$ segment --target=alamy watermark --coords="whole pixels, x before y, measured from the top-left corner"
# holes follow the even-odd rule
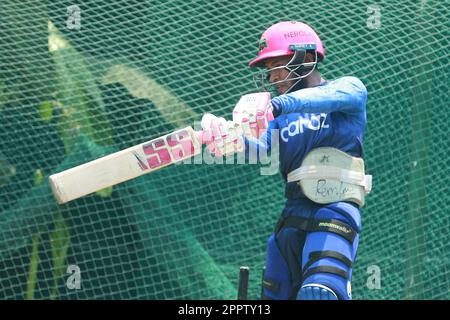
[[[77,5],[72,5],[68,7],[67,8],[67,18],[66,25],[69,30],[80,30],[81,28],[81,10],[79,6]]]
[[[381,28],[381,7],[376,4],[372,4],[367,7],[367,13],[369,16],[366,22],[366,27],[372,30]]]
[[[71,290],[78,289],[76,290],[81,289],[81,271],[78,265],[69,265],[66,272],[68,274],[70,274],[66,282],[66,285],[67,289]]]
[[[262,165],[260,172],[261,175],[275,175],[279,170],[280,143],[287,143],[289,139],[292,139],[302,134],[307,130],[311,130],[316,131],[329,129],[330,125],[326,113],[312,114],[300,116],[295,121],[291,121],[287,126],[281,129],[270,129],[262,135],[261,139],[251,138],[247,139],[245,144],[242,147],[243,151],[230,152],[230,156],[213,156],[206,147],[201,153],[180,162],[186,164],[255,164]],[[228,136],[225,140],[229,139],[229,141],[222,142],[228,147],[238,149],[239,142],[232,142],[234,133],[230,132]],[[202,131],[201,122],[194,122],[194,130],[198,132]],[[152,156],[158,152],[156,142],[151,147]],[[158,144],[165,144],[164,141],[158,141]],[[171,137],[171,144],[175,143]],[[168,143],[162,148],[167,148]]]
[[[372,290],[377,289],[381,289],[381,270],[379,266],[377,265],[370,265],[367,269],[367,274],[369,274],[369,276],[366,284],[368,289]]]
[[[202,152],[192,157],[186,159],[179,163],[186,164],[254,164],[261,165],[260,172],[261,175],[273,175],[278,173],[279,167],[279,146],[280,130],[276,129],[272,129],[270,132],[270,139],[262,139],[258,141],[255,139],[245,147],[245,142],[244,145],[244,149],[242,152],[238,152],[225,156],[216,156],[211,153],[208,148],[204,148]],[[194,122],[194,130],[198,131],[202,130],[200,122]],[[265,144],[270,144],[270,151],[268,151],[268,145]]]

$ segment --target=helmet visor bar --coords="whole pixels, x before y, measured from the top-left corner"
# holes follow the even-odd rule
[[[290,61],[286,65],[280,66],[275,67],[270,69],[262,69],[256,70],[253,75],[253,79],[258,90],[276,92],[275,87],[279,85],[288,81],[295,81],[289,88],[286,93],[290,92],[301,80],[309,76],[313,71],[318,61],[317,51],[314,50],[315,57],[313,62],[304,62],[306,58],[306,49],[296,50]],[[288,74],[282,79],[270,83],[270,76],[272,72],[276,72],[282,69],[288,70]]]

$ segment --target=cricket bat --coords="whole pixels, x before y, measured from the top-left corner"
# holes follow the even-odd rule
[[[52,191],[58,203],[63,204],[100,190],[138,177],[155,171],[197,155],[201,153],[203,143],[209,140],[203,131],[196,132],[192,127],[187,127],[171,133],[92,161],[50,176],[49,181]],[[255,104],[269,103],[270,94],[266,92],[249,94],[242,96],[237,105],[247,106],[254,109]]]
[[[59,204],[62,204],[100,190],[160,169],[184,160],[196,155],[200,153],[202,141],[201,132],[196,132],[191,127],[187,127],[169,134],[120,151],[78,166],[50,176],[49,181],[52,191]]]

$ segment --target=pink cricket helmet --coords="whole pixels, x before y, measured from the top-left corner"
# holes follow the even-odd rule
[[[260,67],[265,59],[269,58],[285,56],[294,54],[294,51],[289,47],[292,45],[314,45],[318,56],[319,61],[323,60],[325,56],[325,52],[324,47],[317,33],[308,25],[304,23],[295,21],[283,21],[270,26],[261,36],[259,43],[259,49],[258,56],[248,63],[250,67]]]

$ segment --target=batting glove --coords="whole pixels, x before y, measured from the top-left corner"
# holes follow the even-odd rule
[[[244,133],[247,138],[255,138],[259,139],[262,134],[267,130],[269,121],[274,119],[272,112],[272,107],[270,103],[266,103],[261,105],[252,105],[238,104],[233,110],[233,121],[241,126]]]
[[[201,123],[204,140],[207,145],[209,151],[216,156],[227,156],[244,150],[244,144],[241,127],[232,121],[228,121],[221,117],[217,117],[211,114],[205,114],[202,118]]]

